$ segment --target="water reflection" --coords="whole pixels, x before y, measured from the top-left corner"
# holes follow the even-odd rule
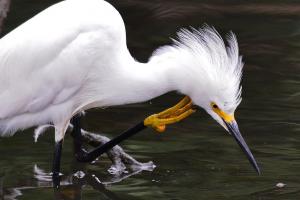
[[[36,181],[36,185],[24,185],[12,188],[5,188],[3,184],[5,178],[3,177],[0,178],[0,195],[1,199],[8,200],[15,200],[19,197],[23,195],[26,190],[37,190],[41,189],[54,190],[54,199],[61,200],[59,199],[70,200],[81,200],[82,196],[83,190],[88,186],[99,192],[104,195],[109,199],[119,200],[125,198],[121,198],[113,192],[106,188],[111,185],[120,182],[134,175],[139,174],[142,170],[133,171],[126,174],[122,174],[114,177],[109,180],[101,181],[101,178],[96,175],[92,173],[79,171],[71,175],[67,176],[63,175],[61,181],[61,187],[58,189],[53,189],[52,177],[50,173],[46,173],[36,165],[35,165],[33,170]]]

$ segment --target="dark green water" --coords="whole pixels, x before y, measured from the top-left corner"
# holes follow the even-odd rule
[[[142,162],[152,160],[158,166],[153,172],[143,172],[104,187],[91,181],[93,173],[102,181],[111,181],[118,179],[107,172],[110,162],[105,156],[95,164],[82,165],[73,161],[72,152],[72,140],[68,135],[63,148],[62,170],[66,184],[59,192],[54,193],[50,182],[40,180],[35,177],[34,169],[35,165],[46,172],[50,172],[54,144],[53,133],[50,131],[39,139],[38,144],[33,142],[33,130],[28,130],[13,137],[0,139],[0,199],[20,199],[24,200],[41,199],[137,199],[162,199],[175,200],[216,199],[244,200],[249,199],[265,200],[272,199],[300,199],[300,124],[298,116],[300,116],[300,80],[300,2],[291,0],[279,1],[260,1],[188,0],[184,1],[174,0],[157,0],[153,1],[139,0],[112,1],[124,18],[128,32],[128,45],[133,55],[140,61],[145,61],[153,50],[159,46],[170,42],[169,38],[181,27],[190,25],[197,27],[205,23],[213,25],[224,35],[231,29],[237,34],[241,51],[244,56],[245,66],[243,84],[243,101],[236,114],[242,133],[250,146],[262,170],[262,176],[257,176],[234,140],[204,112],[200,110],[184,122],[170,127],[164,134],[157,134],[150,129],[122,144],[126,151]],[[149,114],[159,111],[177,102],[181,97],[174,92],[146,103],[92,111],[88,112],[84,122],[85,129],[97,132],[105,132],[107,136],[112,137],[139,121]],[[7,32],[36,13],[54,2],[47,0],[14,0],[6,26]],[[73,173],[79,169],[88,174],[84,183],[74,179],[73,184],[69,184]],[[284,188],[278,189],[274,186],[280,181],[288,185]]]

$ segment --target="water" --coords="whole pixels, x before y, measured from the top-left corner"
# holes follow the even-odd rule
[[[219,199],[241,200],[252,199],[264,200],[273,199],[300,199],[300,125],[298,117],[300,113],[299,99],[300,45],[300,2],[291,0],[281,1],[239,1],[206,0],[166,1],[127,0],[112,2],[120,11],[124,18],[128,32],[128,43],[130,50],[138,60],[145,61],[154,49],[161,45],[170,43],[169,37],[174,36],[179,27],[192,25],[196,27],[206,23],[213,25],[224,35],[231,29],[237,34],[242,54],[246,63],[243,81],[243,101],[236,114],[241,131],[262,169],[262,176],[257,176],[238,146],[230,136],[201,110],[185,121],[170,127],[164,134],[157,134],[149,129],[122,144],[125,150],[139,160],[145,162],[153,160],[157,167],[154,171],[135,174],[129,177],[114,177],[106,171],[111,164],[105,156],[95,164],[82,165],[73,161],[71,137],[67,137],[63,148],[62,170],[66,184],[57,192],[53,192],[49,182],[40,180],[35,176],[34,168],[42,170],[47,174],[51,169],[53,146],[53,135],[51,131],[42,136],[35,145],[33,141],[33,130],[28,130],[11,138],[0,138],[0,196],[10,199],[102,199],[168,199],[172,200]],[[149,114],[159,111],[177,102],[181,97],[174,93],[169,93],[150,102],[114,108],[93,110],[87,113],[83,126],[90,131],[105,132],[107,136],[112,137],[139,121]],[[6,25],[6,32],[55,1],[15,0]],[[73,177],[73,184],[69,184],[73,173],[79,170],[83,171],[87,178],[81,181]],[[96,175],[100,181],[120,181],[103,187],[92,175]],[[288,185],[280,190],[274,187],[279,181]]]

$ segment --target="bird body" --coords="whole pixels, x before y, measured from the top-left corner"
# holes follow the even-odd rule
[[[114,66],[118,66],[119,71],[122,67],[123,59],[130,58],[128,54],[124,24],[120,15],[111,5],[104,1],[98,0],[81,1],[77,0],[66,0],[47,9],[23,24],[4,37],[0,41],[0,123],[1,134],[11,134],[18,130],[45,123],[52,122],[56,124],[66,123],[79,109],[97,101],[97,106],[102,106],[108,103],[102,95],[110,91],[105,91],[108,83],[111,86],[118,84],[117,80],[119,76],[114,70]],[[108,90],[114,91],[112,87]]]

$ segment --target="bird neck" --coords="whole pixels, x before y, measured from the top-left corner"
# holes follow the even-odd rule
[[[182,67],[172,59],[167,58],[164,56],[159,56],[154,59],[150,59],[148,63],[142,63],[138,62],[133,59],[124,66],[122,84],[118,90],[124,93],[122,101],[128,103],[143,102],[154,98],[164,94],[171,91],[177,91],[182,93],[182,85],[185,83],[180,81],[184,79],[185,73],[185,69]]]
[[[172,90],[168,81],[167,73],[167,69],[163,67],[153,65],[150,63],[142,63],[134,61],[129,63],[123,68],[122,73],[119,77],[120,84],[118,84],[116,91],[118,91],[117,95],[121,98],[120,103],[124,104],[142,102],[149,100],[166,93]],[[114,103],[119,105],[119,102]],[[119,98],[113,98],[116,100]]]

